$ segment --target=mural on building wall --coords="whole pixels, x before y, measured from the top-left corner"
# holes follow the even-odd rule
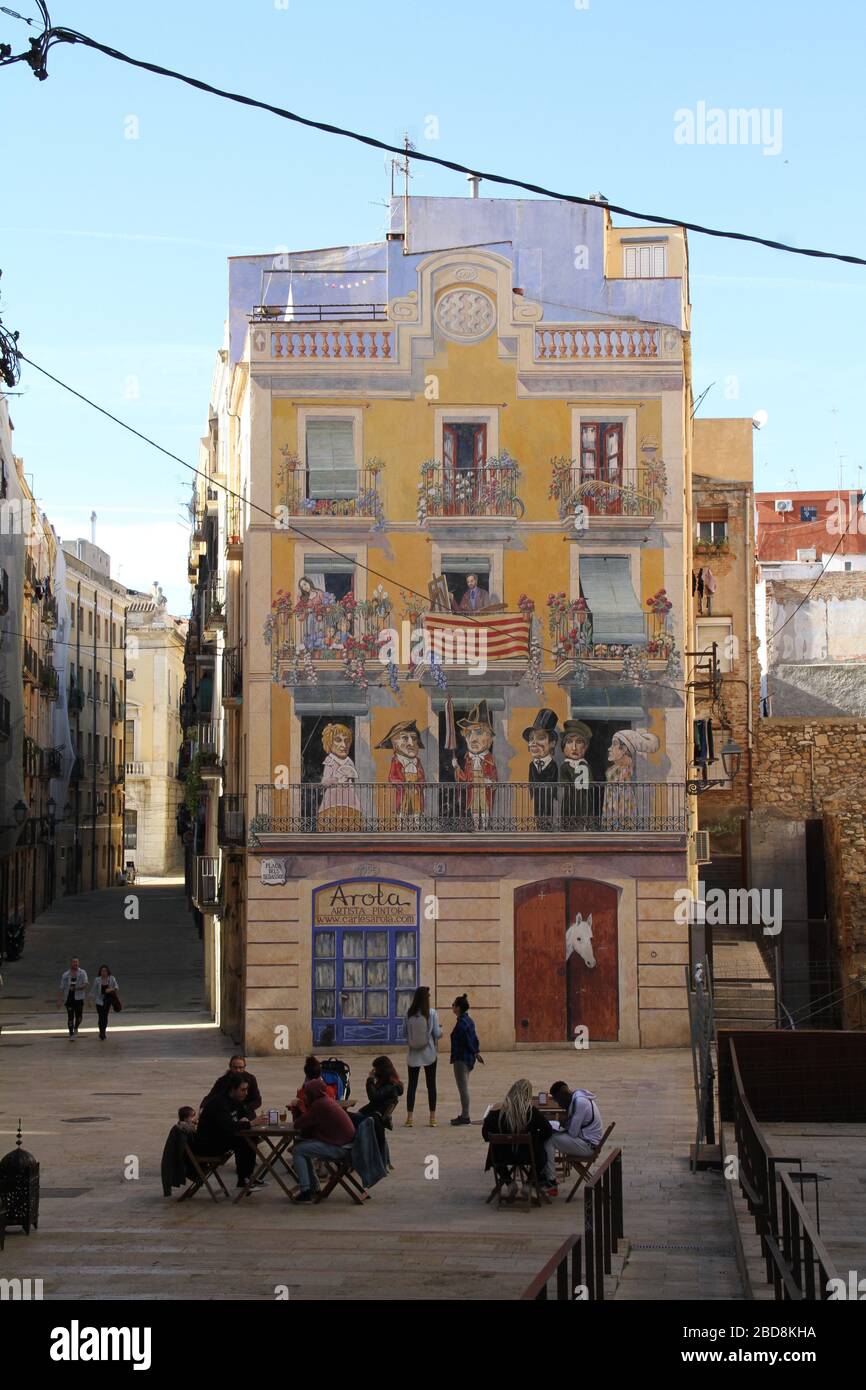
[[[498,770],[491,750],[494,742],[494,731],[487,700],[482,700],[458,723],[468,747],[461,767],[456,756],[452,756],[452,766],[456,780],[468,787],[467,809],[475,829],[485,829],[489,827],[494,797],[494,790],[498,780]]]
[[[415,720],[399,722],[391,727],[376,749],[390,749],[392,753],[386,781],[395,788],[394,807],[399,829],[419,829],[424,809],[424,786],[426,779],[420,754],[424,745]]]
[[[518,1042],[554,1042],[573,1038],[578,1027],[585,1027],[593,1041],[616,1041],[619,1027],[618,980],[618,892],[615,887],[591,879],[546,879],[516,889],[514,903],[515,1033]]]
[[[533,812],[538,828],[553,828],[558,798],[559,772],[554,756],[559,739],[557,714],[549,708],[542,708],[537,713],[531,726],[523,730],[523,738],[527,743],[530,760],[528,776]]]
[[[561,800],[563,829],[573,830],[579,828],[590,812],[590,792],[591,772],[586,756],[592,737],[592,730],[580,719],[569,719],[563,724],[562,745],[563,760],[559,768],[559,780],[564,788]]]
[[[353,739],[352,730],[343,724],[335,723],[326,726],[322,733],[322,742],[326,755],[322,771],[321,784],[324,789],[324,794],[319,804],[317,824],[319,831],[354,830],[363,828],[363,818],[361,805],[355,786],[358,779],[357,769],[350,755]]]

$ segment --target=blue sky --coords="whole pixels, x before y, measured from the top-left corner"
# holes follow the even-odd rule
[[[860,4],[730,0],[719,7],[680,2],[512,0],[414,5],[388,0],[242,0],[150,0],[146,6],[54,0],[52,20],[131,53],[313,116],[398,142],[405,128],[418,147],[462,162],[655,213],[847,253],[865,254],[862,160],[864,11]],[[214,352],[223,339],[227,255],[375,240],[382,234],[389,180],[383,154],[209,97],[81,48],[59,47],[52,51],[46,83],[21,64],[0,74],[6,140],[0,226],[3,316],[28,355],[194,465],[205,418]],[[863,395],[866,270],[690,235],[695,393],[714,382],[701,415],[769,415],[755,439],[757,488],[835,485],[841,460],[846,486],[866,480],[866,452],[859,417]],[[160,579],[176,612],[187,611],[182,514],[191,476],[26,369],[13,410],[15,446],[62,535],[89,534],[89,512],[98,513],[97,540],[112,552],[114,577],[136,588]],[[781,151],[772,155],[755,145],[677,144],[674,112],[709,107],[781,111]],[[416,165],[412,193],[463,196],[464,177]],[[0,40],[24,48],[27,28],[0,14]],[[424,138],[430,115],[438,120],[439,139]]]

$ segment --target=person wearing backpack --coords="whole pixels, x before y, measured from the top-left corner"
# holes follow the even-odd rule
[[[435,1009],[430,1007],[430,992],[428,987],[420,986],[416,990],[407,1013],[406,1034],[408,1051],[407,1062],[408,1078],[406,1126],[413,1126],[414,1105],[421,1066],[424,1068],[430,1112],[430,1126],[436,1126],[436,1114],[437,1092],[436,1087],[437,1043],[442,1034],[442,1029]]]
[[[451,1034],[451,1061],[461,1103],[461,1114],[450,1122],[455,1126],[467,1125],[471,1123],[469,1110],[470,1102],[468,1083],[469,1074],[479,1060],[483,1065],[483,1059],[480,1055],[480,1045],[474,1023],[469,1014],[470,1005],[466,994],[455,998],[452,1007],[456,1022]]]

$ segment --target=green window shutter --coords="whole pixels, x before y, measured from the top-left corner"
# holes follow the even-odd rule
[[[643,610],[632,586],[628,557],[580,557],[580,583],[582,592],[592,613],[593,627],[593,643],[598,644],[636,644],[646,641],[646,627]]]
[[[358,491],[354,444],[354,423],[352,419],[330,418],[308,421],[306,429],[306,456],[308,496],[312,499],[342,499],[355,497]]]

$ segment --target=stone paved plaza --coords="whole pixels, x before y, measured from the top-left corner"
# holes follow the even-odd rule
[[[544,1209],[488,1207],[480,1120],[484,1110],[521,1074],[543,1089],[559,1077],[593,1090],[623,1152],[626,1242],[610,1288],[615,1299],[742,1299],[723,1181],[719,1174],[688,1172],[688,1147],[695,1134],[691,1058],[685,1050],[551,1049],[489,1054],[472,1075],[473,1126],[454,1130],[447,1122],[456,1111],[456,1092],[445,1052],[440,1061],[440,1127],[428,1128],[422,1084],[414,1129],[404,1129],[399,1107],[391,1147],[395,1170],[359,1209],[339,1190],[321,1207],[292,1206],[273,1183],[236,1207],[201,1195],[180,1206],[162,1196],[158,1161],[178,1104],[197,1104],[223,1067],[232,1046],[198,1008],[200,947],[176,885],[139,885],[141,919],[129,924],[122,917],[122,890],[61,901],[29,934],[24,958],[3,968],[0,1128],[3,1152],[11,1147],[20,1114],[27,1146],[41,1162],[42,1202],[38,1232],[8,1232],[2,1275],[43,1279],[46,1299],[273,1299],[276,1285],[287,1285],[291,1298],[514,1299],[581,1219],[581,1205],[559,1199]],[[51,1001],[64,960],[75,949],[91,974],[104,959],[118,976],[126,1007],[101,1044],[92,1010],[85,1015],[85,1030],[71,1043]],[[302,1057],[282,1054],[249,1062],[259,1080],[266,1106],[283,1104],[299,1085]],[[370,1053],[342,1050],[352,1067],[354,1095],[361,1096]],[[126,1179],[130,1155],[139,1159],[139,1179]],[[431,1155],[438,1159],[439,1179],[425,1177]]]

